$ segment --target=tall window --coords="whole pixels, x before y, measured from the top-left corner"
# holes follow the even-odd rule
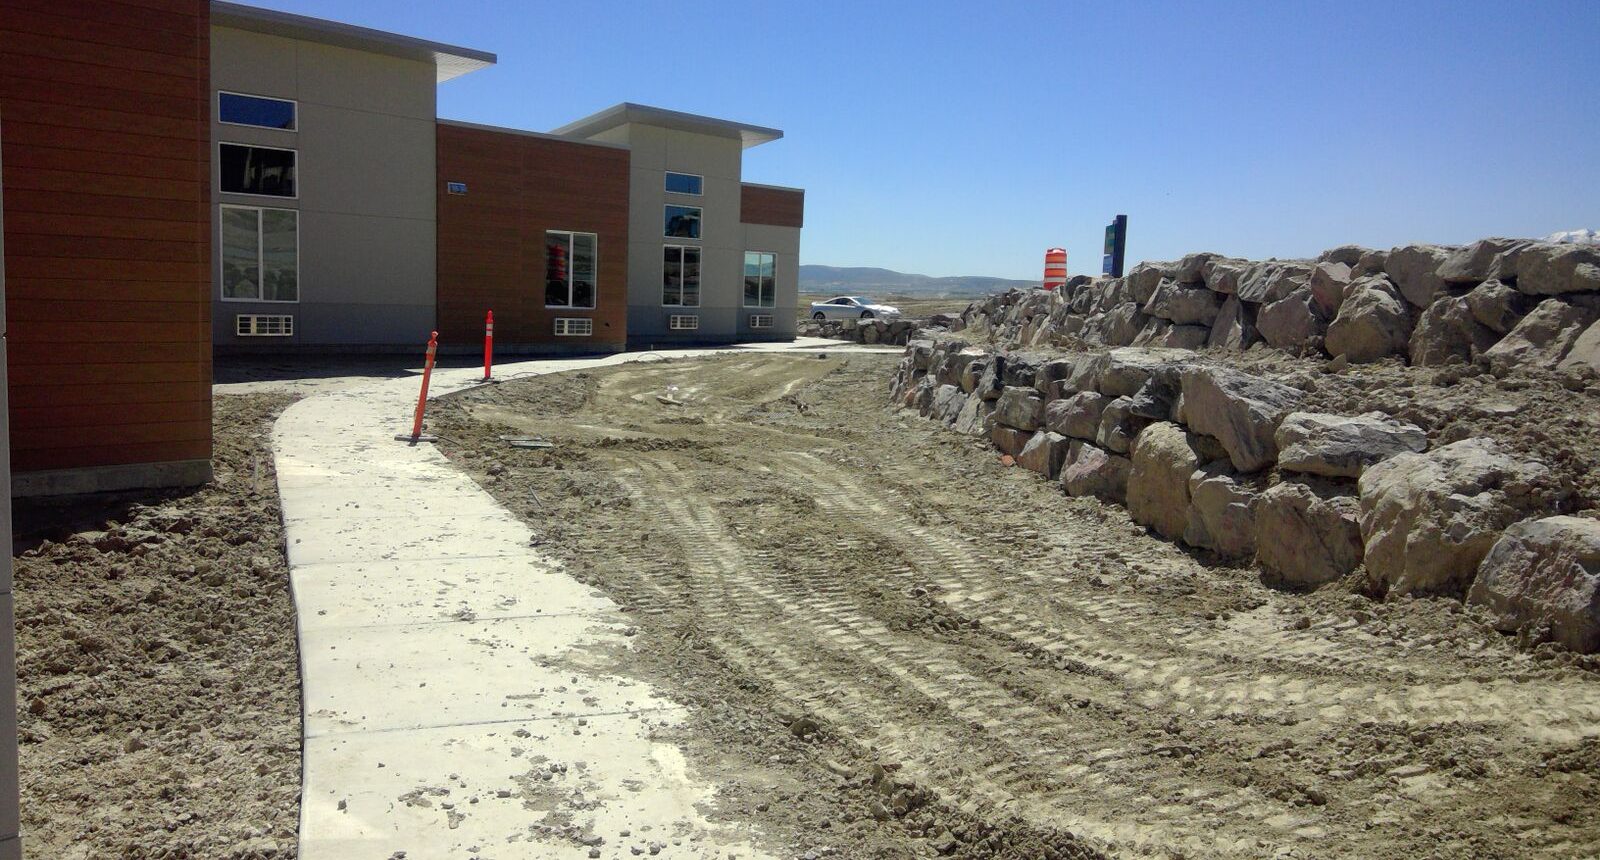
[[[279,129],[292,131],[296,129],[296,101],[218,91],[218,111],[219,121],[225,124],[240,125]]]
[[[698,175],[667,171],[665,175],[665,192],[690,195],[702,195],[703,178]]]
[[[664,247],[663,272],[663,305],[697,307],[700,303],[700,267],[701,249],[697,247],[668,245]]]
[[[672,238],[689,238],[700,239],[701,208],[675,205],[665,205],[665,221],[664,236]]]
[[[293,210],[223,205],[221,209],[221,275],[223,299],[280,302],[298,302],[298,252],[297,211]]]
[[[545,305],[549,307],[594,308],[596,299],[597,239],[595,234],[564,231],[546,231],[546,286]]]
[[[744,255],[744,307],[775,307],[775,255],[771,253],[746,251]]]
[[[222,192],[291,198],[296,197],[296,150],[227,143],[222,143],[219,150],[220,188]]]

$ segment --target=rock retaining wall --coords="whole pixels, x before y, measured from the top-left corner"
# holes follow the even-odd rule
[[[1306,589],[1359,573],[1371,595],[1448,595],[1485,607],[1498,627],[1589,652],[1600,648],[1600,511],[1561,517],[1572,505],[1572,485],[1544,464],[1486,438],[1471,438],[1431,447],[1422,429],[1377,413],[1345,415],[1307,411],[1302,389],[1234,369],[1189,349],[1153,345],[1041,355],[1011,351],[924,331],[911,341],[891,383],[892,402],[990,444],[1070,495],[1090,495],[1125,506],[1134,520],[1166,538],[1240,562],[1255,563],[1270,582]],[[1183,319],[1222,321],[1237,298],[1206,298],[1219,292],[1181,277],[1224,278],[1207,255],[1157,270],[1143,265],[1115,291],[1147,278],[1145,301],[1122,322],[1171,331],[1201,325],[1144,313],[1165,290],[1170,298],[1159,309]],[[1085,316],[1060,309],[1083,305],[1086,285],[1073,292],[1002,296],[971,308],[965,317],[978,328],[1008,332],[1007,340],[1033,343],[1068,319],[1085,321],[1077,332],[1101,331],[1114,307]],[[1417,267],[1399,264],[1405,290],[1384,275],[1349,279],[1384,294],[1370,306],[1395,311],[1390,290],[1412,309],[1432,295],[1454,295],[1443,279],[1418,287]],[[1239,273],[1231,288],[1262,297],[1310,290],[1315,271],[1292,270],[1307,277],[1304,286],[1263,287]],[[1580,309],[1568,294],[1535,305]],[[1340,267],[1373,252],[1333,254]],[[1433,272],[1458,257],[1441,251]],[[1504,249],[1486,257],[1488,266],[1505,259]],[[1247,265],[1252,278],[1277,278]],[[1324,348],[1319,333],[1305,347]]]
[[[942,314],[936,314],[927,318],[872,319],[832,320],[805,320],[800,323],[798,331],[803,336],[834,338],[864,344],[906,345],[915,331],[922,329],[949,330],[955,323],[957,318]]]
[[[1348,246],[1331,249],[1313,260],[1248,261],[1211,253],[1191,254],[1176,262],[1141,262],[1123,279],[1075,277],[1059,290],[1010,291],[970,305],[953,327],[969,339],[1015,348],[1050,346],[1073,348],[1128,346],[1243,349],[1262,343],[1296,354],[1325,355],[1351,362],[1369,362],[1392,357],[1423,367],[1477,361],[1502,377],[1524,366],[1559,369],[1581,380],[1600,375],[1600,246],[1491,238],[1462,247],[1410,245],[1384,251]]]

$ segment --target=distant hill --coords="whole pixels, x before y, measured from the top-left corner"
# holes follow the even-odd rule
[[[1031,288],[1039,286],[1039,282],[982,276],[957,276],[937,277],[869,267],[841,267],[802,264],[799,268],[799,287],[801,292],[846,294],[861,292],[870,294],[912,296],[934,298],[979,296],[1015,288]]]

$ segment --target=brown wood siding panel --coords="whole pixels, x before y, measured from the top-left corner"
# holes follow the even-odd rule
[[[777,189],[742,184],[741,189],[741,222],[749,224],[758,224],[799,228],[803,226],[804,204],[804,191]]]
[[[5,0],[0,6],[0,153],[3,163],[13,469],[22,471],[207,458],[210,452],[210,188],[209,3],[204,0]]]
[[[455,346],[482,343],[485,310],[495,311],[497,344],[621,349],[626,340],[628,212],[630,154],[627,150],[493,131],[438,125],[438,318],[441,342]],[[545,231],[564,230],[598,235],[598,300],[594,310],[544,307]],[[588,337],[555,337],[555,317],[592,318],[594,334]],[[450,195],[443,190],[446,181],[467,182],[467,195]]]
[[[18,448],[13,448],[13,471],[88,468],[139,463],[149,463],[209,459],[211,450],[209,421],[194,426],[191,438],[187,440],[140,444],[122,443],[94,445],[79,447],[57,447],[25,449],[20,452],[22,461],[29,464],[26,470],[16,468],[19,455]]]

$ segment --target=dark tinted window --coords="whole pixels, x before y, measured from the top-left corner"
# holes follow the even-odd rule
[[[669,172],[665,173],[665,190],[668,192],[695,195],[700,195],[702,191],[702,177],[697,175]]]
[[[691,207],[668,205],[665,209],[665,236],[680,238],[700,238],[701,209],[697,207]]]
[[[220,187],[222,192],[283,197],[296,196],[295,175],[296,151],[223,143],[220,147]]]
[[[219,120],[226,123],[290,130],[296,129],[295,103],[291,101],[228,93],[219,93]]]

